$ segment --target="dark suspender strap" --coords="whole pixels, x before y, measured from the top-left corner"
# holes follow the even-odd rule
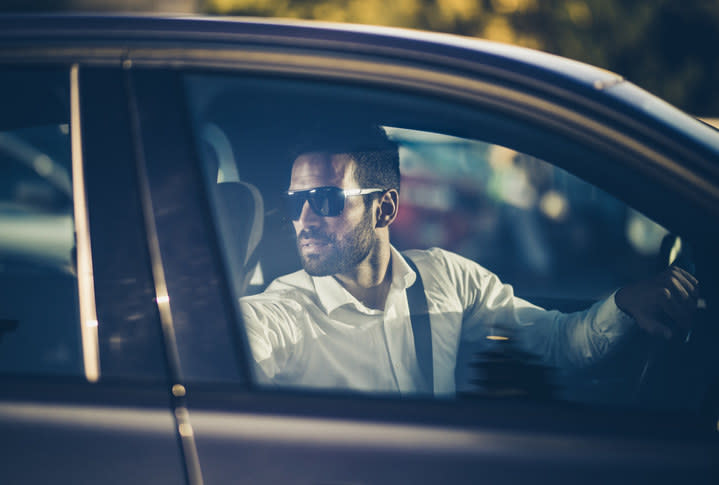
[[[425,381],[425,392],[434,393],[433,378],[432,341],[431,328],[427,301],[420,273],[412,260],[405,256],[405,259],[416,275],[416,279],[413,285],[407,289],[407,294],[410,311],[410,316],[418,364]]]

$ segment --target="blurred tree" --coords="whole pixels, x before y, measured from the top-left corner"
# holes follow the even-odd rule
[[[539,49],[609,69],[695,115],[719,117],[719,56],[714,51],[719,44],[719,0],[654,0],[650,3],[631,0],[395,0],[388,2],[381,0],[200,0],[201,10],[207,13],[298,18],[416,28],[485,38]]]
[[[709,116],[719,114],[719,99],[717,86],[719,82],[719,55],[714,51],[719,44],[719,0],[655,0],[651,3],[628,0],[544,0],[533,9],[509,16],[512,29],[536,37],[544,50],[609,69],[693,114]]]

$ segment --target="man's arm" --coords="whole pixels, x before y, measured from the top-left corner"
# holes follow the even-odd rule
[[[692,275],[680,268],[672,267],[654,277],[620,289],[608,298],[583,311],[566,314],[537,307],[514,295],[512,286],[501,283],[498,277],[470,260],[445,251],[444,255],[453,274],[465,306],[465,327],[462,335],[473,340],[487,334],[485,325],[509,327],[525,348],[547,361],[559,366],[588,364],[605,355],[634,325],[651,334],[671,337],[673,328],[687,329],[691,324],[698,300],[698,282]]]
[[[634,327],[633,318],[618,308],[613,295],[580,312],[568,313],[544,309],[514,295],[512,286],[501,282],[496,275],[472,261],[448,251],[434,252],[444,261],[449,279],[448,286],[454,286],[463,308],[462,339],[471,342],[480,342],[494,332],[515,339],[520,346],[550,364],[559,367],[572,367],[588,365],[600,359],[608,353],[618,341]]]

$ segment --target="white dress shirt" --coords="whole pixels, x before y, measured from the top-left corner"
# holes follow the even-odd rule
[[[240,303],[245,326],[260,382],[285,387],[305,387],[410,394],[421,389],[422,379],[416,356],[406,289],[414,283],[416,276],[400,252],[391,248],[392,281],[384,311],[368,308],[355,298],[332,276],[312,277],[302,270],[278,278],[261,294],[241,298]],[[582,366],[600,358],[632,325],[634,320],[616,307],[613,296],[597,303],[585,311],[568,314],[545,310],[515,296],[512,286],[503,284],[496,275],[472,261],[451,252],[436,248],[428,250],[412,250],[405,253],[415,263],[422,277],[430,315],[435,395],[452,395],[455,391],[455,368],[460,341],[480,342],[501,328],[509,328],[523,349],[542,357],[545,362],[560,367]]]

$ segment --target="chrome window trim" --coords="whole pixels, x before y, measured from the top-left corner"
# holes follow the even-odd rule
[[[82,148],[81,118],[79,92],[79,64],[73,64],[70,70],[70,120],[72,164],[73,198],[77,262],[77,277],[84,370],[86,379],[90,382],[97,382],[100,377],[100,368],[98,334],[98,320],[96,310],[93,268],[86,195]]]

